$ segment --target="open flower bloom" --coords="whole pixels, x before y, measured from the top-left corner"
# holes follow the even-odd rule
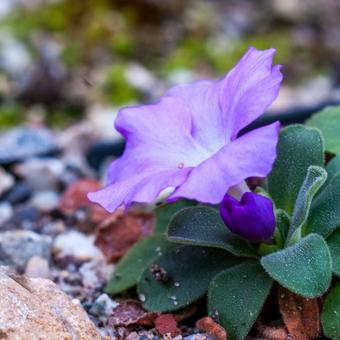
[[[239,132],[262,114],[277,97],[282,77],[279,65],[271,66],[275,49],[259,51],[251,47],[234,68],[223,78],[217,81],[202,81],[191,84],[177,86],[169,90],[156,104],[123,108],[119,113],[115,123],[116,128],[126,140],[126,146],[123,156],[112,163],[109,170],[107,187],[97,192],[89,193],[90,200],[98,203],[112,213],[121,205],[129,206],[133,202],[153,202],[165,188],[174,188],[169,200],[185,198],[213,204],[220,203],[228,189],[240,183],[250,176],[265,177],[270,171],[276,155],[276,145],[278,140],[279,122],[255,130],[238,137]]]
[[[222,218],[227,226],[232,232],[252,241],[258,242],[270,240],[273,236],[275,229],[275,218],[273,208],[273,204],[270,199],[255,193],[247,192],[242,195],[240,202],[230,195],[226,194],[220,206],[220,213]]]

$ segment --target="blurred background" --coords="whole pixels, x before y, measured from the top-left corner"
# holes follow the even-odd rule
[[[282,112],[293,109],[311,107],[339,100],[340,64],[340,2],[336,0],[261,0],[257,1],[237,0],[162,0],[0,0],[0,128],[4,129],[24,122],[45,123],[57,129],[85,119],[90,120],[103,136],[112,137],[112,124],[117,107],[138,102],[147,102],[159,96],[172,84],[191,81],[202,78],[219,77],[232,67],[249,46],[260,48],[276,47],[277,51],[276,62],[284,64],[284,84],[280,96],[271,110]]]
[[[130,331],[125,329],[116,332],[109,320],[118,300],[102,292],[112,273],[115,263],[137,242],[153,233],[155,217],[148,207],[135,205],[125,214],[119,209],[113,216],[87,200],[87,193],[102,187],[109,162],[121,154],[124,144],[112,127],[118,109],[125,105],[150,102],[162,95],[166,89],[175,84],[197,80],[222,77],[252,45],[259,49],[274,47],[278,50],[274,62],[283,64],[284,81],[279,96],[261,124],[280,118],[284,123],[301,122],[309,115],[325,105],[340,102],[340,0],[334,0],[46,0],[0,0],[0,265],[6,265],[29,276],[50,278],[77,303],[83,306],[103,336],[113,339],[125,339]],[[194,334],[191,327],[186,334]],[[46,318],[47,328],[51,324]]]

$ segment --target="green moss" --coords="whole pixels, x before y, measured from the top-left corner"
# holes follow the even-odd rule
[[[242,39],[237,40],[225,45],[214,41],[213,39],[203,41],[196,39],[185,39],[182,43],[168,58],[165,63],[165,69],[168,73],[174,70],[184,68],[192,69],[204,66],[210,69],[217,74],[223,73],[234,66],[251,45],[259,49],[265,49],[273,47],[277,49],[276,62],[280,63],[284,63],[289,61],[293,54],[293,48],[287,35],[277,32],[269,34],[248,36]]]
[[[104,99],[108,102],[115,105],[122,105],[135,100],[138,99],[139,95],[136,89],[133,88],[127,81],[125,77],[125,68],[126,68],[124,64],[118,64],[109,68],[107,73],[106,80],[102,88],[103,94]]]
[[[24,113],[20,106],[18,104],[14,103],[3,103],[1,104],[0,105],[0,130],[12,127],[16,125],[21,124],[24,118]]]
[[[83,111],[79,108],[75,107],[68,106],[70,107],[66,107],[57,109],[58,108],[50,109],[46,114],[46,120],[48,125],[57,128],[64,128],[80,120],[83,115]]]

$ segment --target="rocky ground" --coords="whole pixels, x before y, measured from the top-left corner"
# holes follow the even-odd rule
[[[102,209],[89,203],[85,193],[98,189],[100,185],[97,179],[100,172],[90,167],[87,159],[93,159],[92,153],[96,152],[97,160],[101,159],[101,144],[95,145],[96,133],[86,127],[86,121],[62,132],[56,133],[37,125],[10,130],[0,135],[0,251],[1,299],[7,307],[0,311],[0,332],[12,339],[40,338],[57,339],[64,337],[87,339],[151,339],[170,338],[194,340],[208,338],[190,323],[176,322],[184,316],[166,316],[150,315],[143,311],[133,291],[124,297],[113,298],[104,293],[103,289],[114,270],[114,263],[138,240],[150,234],[153,227],[153,215],[138,209],[124,215],[121,211],[111,216]],[[188,311],[186,317],[193,313]],[[106,156],[105,149],[102,157]]]
[[[103,292],[105,285],[114,271],[115,264],[134,243],[153,232],[153,215],[144,207],[136,207],[125,216],[121,211],[111,216],[102,209],[89,203],[85,193],[98,189],[104,181],[106,168],[110,160],[122,152],[122,142],[112,126],[119,106],[153,101],[174,84],[221,76],[237,61],[251,44],[259,48],[277,47],[277,62],[283,64],[284,81],[278,98],[271,109],[271,113],[299,114],[288,122],[305,117],[324,105],[340,102],[339,39],[339,5],[335,0],[313,1],[221,1],[116,1],[119,7],[109,5],[102,11],[88,11],[88,7],[66,0],[49,2],[56,5],[47,11],[40,0],[0,0],[0,275],[0,296],[4,306],[0,311],[0,338],[21,339],[37,338],[48,339],[178,339],[197,340],[202,339],[223,338],[223,331],[209,319],[196,320],[204,316],[204,312],[193,308],[178,314],[157,315],[144,312],[133,290],[122,296],[112,297]],[[266,339],[286,338],[285,331],[257,326],[257,334]],[[91,7],[96,1],[87,0],[86,4]],[[61,14],[66,17],[59,28]]]

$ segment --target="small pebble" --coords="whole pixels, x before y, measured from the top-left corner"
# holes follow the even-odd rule
[[[39,256],[47,260],[50,258],[51,246],[51,238],[47,236],[40,235],[36,233],[31,231],[21,230],[13,230],[0,233],[0,264],[13,266],[21,268],[25,268],[28,261],[34,256]]]
[[[37,191],[45,191],[59,188],[60,179],[64,171],[65,166],[62,161],[54,158],[33,158],[14,166],[13,170],[16,175],[25,180],[25,182],[29,184],[31,188]]]
[[[12,175],[8,173],[1,167],[0,168],[0,196],[3,194],[14,185],[14,179]]]
[[[56,152],[57,148],[55,142],[54,137],[49,129],[41,128],[19,127],[20,128],[15,128],[1,135],[0,136],[0,143],[1,147],[0,152],[0,164],[10,164],[15,162],[24,160],[30,157],[41,155],[45,155]]]
[[[4,202],[0,204],[0,226],[7,221],[12,218],[13,214],[13,209],[11,204],[7,202]]]
[[[99,249],[94,245],[94,237],[86,235],[77,231],[70,231],[56,237],[53,244],[53,253],[58,257],[63,257],[72,256],[78,260],[83,261],[89,261],[89,260],[102,258],[103,256]]]
[[[90,308],[89,312],[94,315],[101,315],[108,316],[112,314],[113,309],[117,307],[120,304],[115,301],[112,300],[108,295],[104,293],[99,296],[95,301],[92,307]]]
[[[50,274],[48,261],[45,259],[39,256],[33,256],[27,263],[25,273],[28,276],[34,278],[50,278]]]
[[[24,202],[28,200],[32,194],[32,190],[28,184],[24,182],[19,182],[14,185],[9,192],[7,192],[3,199],[8,202],[12,204],[16,204]]]
[[[29,202],[33,205],[40,211],[46,213],[56,209],[58,206],[59,202],[59,198],[58,194],[54,191],[49,190],[51,191],[43,191],[35,193]]]

